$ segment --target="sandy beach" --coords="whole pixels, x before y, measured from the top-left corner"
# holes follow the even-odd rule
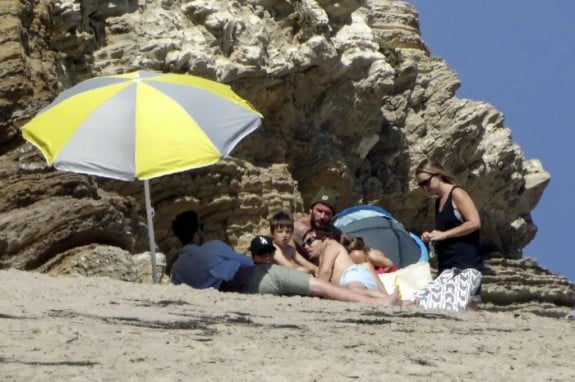
[[[399,307],[385,308],[300,297],[285,297],[226,294],[212,290],[195,290],[185,286],[135,284],[104,278],[64,277],[57,278],[41,274],[10,270],[1,272],[0,317],[1,328],[0,377],[2,381],[311,381],[429,381],[491,380],[496,381],[575,381],[575,321],[563,318],[570,309],[541,307],[539,315],[524,310],[500,311],[494,306],[475,313],[451,313]]]

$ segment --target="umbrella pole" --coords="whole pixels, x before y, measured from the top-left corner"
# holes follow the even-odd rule
[[[156,250],[155,237],[154,233],[153,220],[153,216],[154,212],[151,203],[149,180],[144,180],[145,200],[147,219],[148,234],[150,250],[152,273],[152,281],[154,284],[158,282],[157,278],[156,255],[155,257]]]

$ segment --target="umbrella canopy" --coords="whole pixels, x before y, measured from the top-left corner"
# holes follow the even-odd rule
[[[89,79],[63,92],[22,129],[23,136],[41,150],[48,162],[57,169],[123,180],[147,179],[209,165],[228,155],[237,143],[260,125],[261,115],[246,101],[233,92],[229,86],[191,75],[137,71],[130,73]]]
[[[228,155],[239,141],[260,126],[262,115],[228,86],[196,76],[148,71],[138,71],[125,74],[97,77],[82,82],[64,91],[49,105],[22,128],[23,137],[39,148],[49,164],[60,170],[99,176],[128,181],[139,179],[145,180],[146,204],[152,261],[152,274],[155,283],[155,244],[153,236],[152,214],[148,179],[209,165]]]

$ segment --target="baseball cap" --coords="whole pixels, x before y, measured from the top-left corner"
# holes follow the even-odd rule
[[[252,240],[249,248],[252,253],[257,255],[276,251],[275,250],[275,246],[273,244],[273,240],[271,237],[259,235]]]
[[[327,205],[332,211],[335,215],[337,208],[337,203],[339,198],[339,194],[335,191],[331,189],[322,187],[316,194],[311,201],[310,208],[313,208],[314,204],[321,203]]]

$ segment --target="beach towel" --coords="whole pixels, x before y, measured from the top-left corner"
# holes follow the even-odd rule
[[[462,270],[457,268],[452,268],[444,271],[434,280],[426,286],[417,292],[414,296],[419,305],[425,309],[441,309],[459,312],[465,311],[472,297],[480,286],[482,276],[480,272],[474,269],[470,268]]]

